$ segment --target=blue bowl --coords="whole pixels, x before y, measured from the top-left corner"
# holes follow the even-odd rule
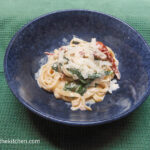
[[[83,10],[69,10],[65,11],[60,11],[48,14],[38,18],[25,25],[21,30],[17,32],[10,42],[5,55],[4,64],[5,75],[9,86],[13,93],[21,103],[33,112],[47,119],[60,123],[79,126],[101,124],[107,123],[121,118],[127,115],[141,105],[148,96],[150,91],[150,49],[149,47],[140,34],[127,24],[111,16],[98,12]],[[113,49],[119,62],[120,62],[119,69],[121,73],[121,80],[119,81],[120,89],[111,94],[107,94],[103,102],[96,103],[92,107],[93,111],[71,111],[69,105],[62,100],[57,100],[52,93],[49,93],[38,87],[37,83],[35,79],[35,74],[45,60],[44,51],[53,51],[54,49],[64,45],[73,38],[73,35],[88,41],[94,37]]]

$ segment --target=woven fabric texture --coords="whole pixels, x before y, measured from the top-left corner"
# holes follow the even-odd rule
[[[4,55],[8,44],[13,35],[25,24],[38,16],[58,10],[71,9],[86,9],[99,11],[108,14],[110,14],[123,20],[132,26],[140,33],[141,33],[145,40],[150,44],[150,0],[88,0],[40,0],[0,0],[0,150],[150,150],[150,97],[145,102],[141,107],[127,117],[123,119],[107,125],[82,128],[75,128],[56,124],[40,118],[29,111],[15,98],[8,87],[4,77],[3,64]],[[14,139],[25,140],[40,140],[40,144],[2,144],[1,142],[6,139],[10,140]]]

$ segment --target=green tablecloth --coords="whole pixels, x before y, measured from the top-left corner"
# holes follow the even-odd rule
[[[139,108],[135,112],[123,119],[107,125],[87,128],[74,128],[55,124],[40,118],[30,112],[21,104],[18,101],[12,94],[8,87],[4,77],[3,64],[3,60],[6,48],[10,40],[17,30],[34,18],[52,11],[66,9],[84,9],[95,10],[116,16],[128,23],[141,33],[147,42],[150,44],[150,0],[79,0],[0,0],[0,144],[0,150],[9,150],[13,149],[18,150],[30,149],[37,150],[58,150],[62,149],[77,150],[150,150],[150,98]],[[1,144],[6,140],[14,140],[40,140],[40,144],[31,144],[27,143],[21,144]]]

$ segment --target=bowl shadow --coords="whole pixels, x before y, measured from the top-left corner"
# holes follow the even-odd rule
[[[127,121],[132,118],[132,115],[126,117],[126,118],[110,123],[109,124],[84,127],[74,127],[60,124],[47,120],[36,115],[31,112],[29,112],[30,119],[32,120],[33,124],[37,129],[41,135],[45,137],[45,139],[55,146],[55,147],[63,149],[71,149],[71,147],[74,147],[74,149],[81,150],[85,149],[88,150],[94,150],[100,147],[101,147],[101,149],[105,148],[106,145],[113,143],[119,139],[123,131],[127,128],[130,121]]]

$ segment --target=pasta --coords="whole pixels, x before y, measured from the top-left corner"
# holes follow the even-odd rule
[[[91,39],[91,43],[74,37],[67,46],[63,46],[59,48],[54,50],[54,53],[44,52],[48,55],[48,59],[47,63],[42,66],[39,71],[39,75],[37,78],[37,82],[40,87],[49,92],[53,92],[56,98],[60,98],[72,104],[71,110],[92,110],[91,107],[86,105],[91,99],[95,102],[101,102],[104,98],[107,92],[113,93],[111,91],[118,89],[119,85],[117,84],[116,80],[111,80],[116,76],[120,80],[120,74],[118,68],[119,63],[114,54],[112,50],[101,42],[98,41],[94,38]]]

